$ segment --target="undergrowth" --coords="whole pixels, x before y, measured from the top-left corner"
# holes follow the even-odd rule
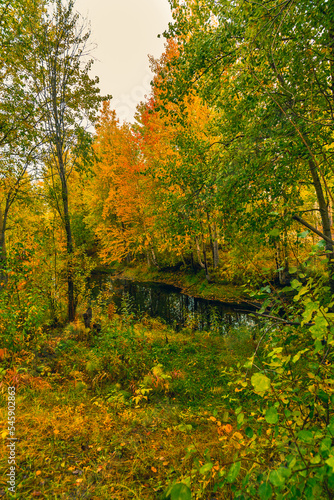
[[[333,345],[332,304],[325,305],[320,292],[310,281],[305,284],[293,279],[291,288],[299,302],[299,320],[303,326],[280,322],[232,328],[224,335],[214,332],[195,332],[191,321],[179,332],[157,320],[145,317],[136,322],[125,306],[121,317],[110,310],[107,316],[100,314],[101,332],[95,334],[78,321],[62,329],[39,329],[39,337],[33,336],[19,350],[1,349],[1,415],[3,450],[1,462],[2,480],[0,494],[19,499],[35,498],[56,499],[155,499],[159,500],[222,499],[330,499],[334,491]],[[16,388],[16,489],[15,494],[5,493],[8,451],[7,399],[9,386]]]

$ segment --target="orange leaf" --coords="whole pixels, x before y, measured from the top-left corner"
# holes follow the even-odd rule
[[[151,469],[155,474],[157,471],[158,470],[154,467],[151,467]]]
[[[0,349],[0,359],[4,359],[7,355],[7,350],[5,347],[4,349]]]

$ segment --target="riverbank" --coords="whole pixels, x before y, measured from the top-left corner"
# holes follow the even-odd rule
[[[175,286],[180,288],[181,292],[187,295],[200,298],[214,300],[234,304],[238,304],[247,303],[254,304],[254,299],[251,298],[245,286],[228,283],[223,283],[218,280],[210,283],[206,279],[204,271],[201,271],[196,274],[182,270],[172,271],[161,271],[150,268],[148,268],[146,264],[142,263],[139,265],[131,265],[124,267],[115,268],[111,271],[119,278],[131,279],[136,281],[161,283]]]

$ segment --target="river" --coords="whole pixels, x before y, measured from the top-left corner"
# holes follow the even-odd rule
[[[151,282],[139,282],[123,278],[119,279],[109,275],[102,274],[91,277],[91,285],[94,296],[99,291],[103,289],[107,290],[107,295],[111,299],[106,302],[114,302],[118,313],[124,312],[124,308],[133,313],[137,317],[146,314],[152,317],[159,317],[168,324],[178,329],[186,325],[198,330],[214,330],[224,334],[232,327],[244,325],[250,326],[255,324],[256,320],[248,314],[240,310],[253,310],[249,305],[241,304],[233,304],[196,297],[182,293],[181,289],[173,285]]]

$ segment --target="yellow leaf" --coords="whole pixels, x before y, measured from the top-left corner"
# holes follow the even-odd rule
[[[233,438],[240,439],[240,440],[244,438],[243,437],[241,433],[237,432],[236,431],[233,435]]]
[[[166,461],[162,463],[164,464],[162,465],[166,466],[170,463],[167,461]]]
[[[39,470],[37,471],[36,472],[36,476],[37,476],[41,475],[41,471]]]
[[[155,474],[157,471],[157,469],[156,468],[152,466],[151,469]]]
[[[8,433],[8,432],[9,431],[5,430],[1,433],[1,437],[4,439],[7,437]]]
[[[216,418],[214,416],[210,416],[210,420],[214,422],[216,422]]]

